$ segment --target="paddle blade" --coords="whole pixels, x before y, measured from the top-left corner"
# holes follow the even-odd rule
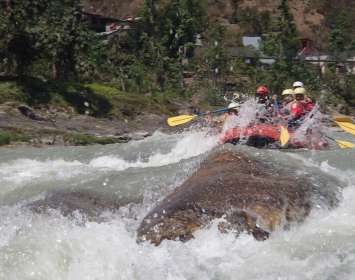
[[[355,144],[347,141],[340,140],[336,140],[336,142],[339,146],[339,147],[343,149],[348,148],[355,148]]]
[[[169,126],[175,126],[179,125],[184,124],[194,119],[198,115],[181,115],[179,116],[168,118],[167,122]]]
[[[290,136],[288,130],[283,126],[281,126],[280,141],[282,147],[286,145],[289,141],[290,140]]]
[[[336,122],[347,122],[352,123],[352,118],[347,116],[335,116],[334,119]]]
[[[336,122],[339,126],[340,127],[345,131],[354,135],[355,135],[355,124],[348,122],[342,122],[336,121]]]

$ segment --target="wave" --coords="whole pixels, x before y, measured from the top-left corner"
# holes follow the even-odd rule
[[[193,133],[182,134],[180,139],[176,143],[171,150],[166,153],[154,152],[146,159],[139,158],[133,162],[117,156],[111,155],[105,155],[94,158],[86,162],[76,160],[70,161],[60,159],[50,160],[20,159],[0,164],[0,185],[11,183],[16,185],[29,183],[33,181],[65,180],[82,175],[92,174],[96,172],[115,171],[122,171],[131,168],[138,168],[157,167],[177,163],[182,160],[198,156],[210,150],[217,145],[217,137],[213,136],[206,137],[205,132],[197,132]],[[137,156],[139,150],[137,148]]]

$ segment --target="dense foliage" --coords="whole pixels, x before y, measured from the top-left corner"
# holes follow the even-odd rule
[[[146,0],[140,14],[141,20],[133,25],[130,30],[106,37],[96,34],[89,26],[81,6],[80,0],[8,0],[0,2],[0,76],[5,77],[14,77],[22,79],[29,76],[45,81],[54,80],[77,82],[96,82],[108,84],[122,91],[149,95],[160,93],[187,96],[191,92],[201,92],[209,103],[217,105],[225,93],[237,90],[253,94],[256,86],[262,84],[268,84],[274,93],[278,94],[294,80],[301,80],[307,84],[307,88],[316,96],[321,92],[336,93],[336,98],[332,95],[329,99],[333,102],[346,101],[354,107],[355,78],[352,74],[339,72],[337,63],[325,74],[321,75],[318,69],[297,58],[297,54],[300,49],[300,42],[297,29],[290,11],[287,0],[281,0],[276,15],[250,8],[238,9],[231,20],[247,32],[263,36],[262,51],[258,55],[274,58],[276,62],[267,65],[254,56],[247,64],[243,55],[235,56],[228,52],[226,28],[221,24],[208,22],[207,13],[207,1],[195,0]],[[355,48],[351,36],[351,14],[343,9],[328,15],[326,25],[331,29],[326,46],[339,59],[343,58],[343,53]],[[186,73],[192,73],[193,82],[186,83]],[[202,46],[195,43],[198,38],[202,38]]]
[[[64,79],[75,78],[83,62],[89,63],[90,59],[89,55],[94,41],[94,33],[88,29],[82,16],[80,2],[79,0],[67,0],[63,1],[55,0],[48,1],[44,0],[31,1],[11,0],[2,3],[0,14],[1,21],[0,30],[0,42],[1,56],[6,67],[7,72],[11,73],[15,73],[19,76],[36,74],[48,78],[50,73],[53,79]],[[84,55],[86,59],[82,59]]]

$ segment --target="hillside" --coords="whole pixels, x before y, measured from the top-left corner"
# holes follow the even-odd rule
[[[84,0],[83,3],[85,12],[102,15],[109,17],[116,18],[123,18],[129,16],[136,16],[138,13],[144,2],[144,0],[117,0],[113,1],[109,0]]]
[[[210,21],[217,21],[223,23],[227,28],[231,35],[253,35],[261,31],[254,27],[253,24],[244,24],[240,20],[241,17],[246,23],[258,20],[258,16],[264,13],[268,13],[273,18],[277,16],[277,7],[281,1],[273,0],[208,0],[208,17]],[[347,0],[289,0],[290,10],[294,18],[301,38],[310,38],[314,41],[316,45],[322,47],[324,39],[329,31],[325,26],[325,21],[328,14],[335,8],[346,8],[351,14],[355,14],[355,7],[352,7],[353,1]],[[83,0],[84,10],[91,13],[103,15],[109,17],[119,18],[138,15],[139,11],[145,0]]]

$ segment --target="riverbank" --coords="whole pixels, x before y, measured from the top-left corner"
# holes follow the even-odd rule
[[[171,130],[166,124],[167,117],[178,113],[190,106],[186,98],[166,95],[148,94],[137,94],[123,92],[112,86],[97,84],[77,84],[45,82],[38,80],[31,79],[23,81],[0,81],[0,146],[32,146],[41,147],[51,145],[61,146],[66,145],[81,145],[124,143],[134,140],[139,140],[151,135],[156,130],[170,131]]]
[[[28,78],[23,80],[14,80],[0,81],[0,146],[14,147],[23,146],[33,146],[37,147],[50,146],[73,146],[99,144],[125,143],[134,140],[140,140],[151,135],[157,130],[161,130],[165,132],[175,132],[185,128],[182,126],[171,128],[166,123],[166,119],[171,115],[190,114],[198,109],[209,110],[209,105],[204,103],[202,98],[172,95],[168,93],[150,94],[143,94],[123,92],[111,85],[95,84],[84,84],[44,81],[33,78]],[[328,106],[323,108],[330,115],[338,115],[341,109]],[[326,125],[330,126],[335,125],[331,119]]]
[[[19,105],[9,103],[0,105],[0,145],[28,145],[35,146],[58,145],[78,145],[101,144],[124,143],[129,141],[142,139],[150,135],[156,130],[164,127],[164,121],[165,117],[147,113],[143,113],[133,120],[121,119],[96,118],[88,115],[82,115],[74,113],[69,113],[63,110],[53,108],[45,109],[35,109],[23,104]]]

